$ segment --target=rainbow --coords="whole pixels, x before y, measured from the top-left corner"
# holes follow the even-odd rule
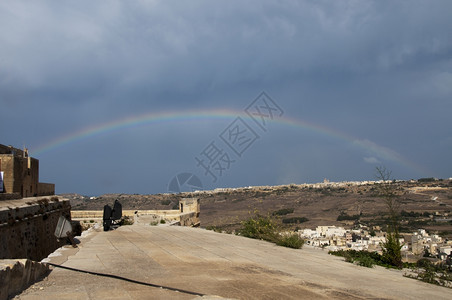
[[[223,109],[216,109],[214,110],[180,111],[173,111],[154,113],[150,113],[133,116],[83,129],[68,134],[55,139],[31,149],[30,152],[34,157],[63,146],[118,130],[153,124],[179,122],[197,122],[205,120],[214,120],[219,119],[232,120],[239,116],[245,119],[251,119],[242,111],[238,111]],[[377,156],[382,159],[398,163],[421,174],[431,174],[428,170],[405,158],[396,152],[388,148],[365,139],[359,139],[339,131],[313,123],[294,118],[284,116],[275,118],[272,122],[286,126],[307,130],[315,133],[343,140],[365,150],[371,155]]]

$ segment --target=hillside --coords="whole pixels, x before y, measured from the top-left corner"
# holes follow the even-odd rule
[[[384,217],[385,207],[383,201],[378,195],[378,186],[374,183],[321,183],[298,185],[215,190],[198,193],[164,194],[149,195],[127,194],[106,194],[93,199],[75,194],[61,195],[70,199],[73,210],[101,210],[105,204],[113,204],[114,200],[119,200],[125,209],[169,209],[176,208],[180,198],[189,197],[199,197],[201,202],[201,223],[203,227],[213,226],[226,230],[231,230],[238,227],[240,222],[256,211],[261,214],[277,214],[282,221],[292,218],[295,223],[285,223],[295,228],[312,228],[318,225],[353,225],[359,217],[359,222],[372,225],[383,225],[385,221]],[[398,191],[400,202],[400,209],[403,213],[403,223],[407,229],[420,227],[438,231],[452,233],[452,223],[446,219],[450,217],[452,205],[452,180],[437,180],[424,182],[416,181],[401,181],[394,183]],[[302,218],[308,218],[307,222],[297,223]],[[341,221],[336,220],[341,216]]]

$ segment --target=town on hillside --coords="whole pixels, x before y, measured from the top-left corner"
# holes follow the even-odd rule
[[[361,226],[356,229],[344,229],[343,227],[331,226],[318,226],[314,229],[304,229],[299,231],[299,235],[305,239],[307,245],[326,249],[330,251],[349,250],[376,252],[382,255],[382,249],[381,245],[386,241],[386,233],[379,228],[374,228],[370,229],[366,226]],[[402,259],[407,262],[415,262],[422,258],[430,258],[434,263],[443,262],[448,265],[452,266],[452,240],[447,240],[436,234],[431,235],[424,229],[420,229],[412,233],[404,233],[400,234],[399,242],[402,247]]]

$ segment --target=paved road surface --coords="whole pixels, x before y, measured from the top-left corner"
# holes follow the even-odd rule
[[[66,248],[59,251],[62,255],[50,257],[50,262],[77,269],[115,275],[145,283],[188,291],[192,294],[105,277],[56,268],[42,281],[35,284],[16,297],[18,299],[192,299],[219,299],[213,295],[224,298],[247,299],[445,299],[452,299],[452,290],[403,277],[401,271],[389,270],[379,267],[371,269],[357,266],[344,262],[342,258],[329,255],[324,251],[305,247],[300,250],[285,248],[261,241],[189,227],[132,225],[108,232],[94,231],[82,239],[78,249]],[[203,297],[195,294],[208,295]]]

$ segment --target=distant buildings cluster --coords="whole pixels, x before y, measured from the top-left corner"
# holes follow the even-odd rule
[[[296,184],[273,186],[253,186],[233,188],[217,188],[213,190],[197,190],[191,193],[200,194],[213,194],[230,192],[241,191],[274,191],[291,188],[310,188],[314,189],[331,188],[342,188],[354,186],[361,186],[378,184],[383,182],[382,180],[376,181],[353,181],[331,182],[325,179],[324,182],[318,183],[310,183]],[[395,182],[401,182],[399,179]]]
[[[385,234],[378,228],[373,228],[376,230],[370,230],[364,226],[358,229],[344,229],[343,227],[329,226],[317,226],[315,230],[311,229],[306,229],[299,231],[300,236],[306,240],[306,244],[311,246],[324,248],[331,251],[344,250],[366,250],[366,251],[382,253],[381,244],[386,241]],[[407,261],[414,261],[424,256],[433,257],[445,262],[452,260],[452,241],[448,241],[437,235],[429,235],[424,229],[420,229],[413,233],[401,234],[399,240],[402,247],[402,257]]]
[[[306,244],[318,247],[326,248],[331,251],[344,250],[354,250],[381,251],[380,243],[385,241],[384,233],[380,231],[371,234],[367,229],[344,229],[343,227],[329,226],[317,226],[316,230],[306,229],[299,231],[300,236],[306,239]]]

